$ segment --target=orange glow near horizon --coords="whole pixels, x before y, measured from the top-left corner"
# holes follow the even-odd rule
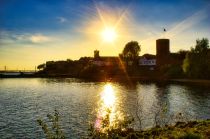
[[[8,51],[10,53],[3,53],[0,57],[0,70],[4,70],[4,66],[11,70],[21,70],[25,69],[30,70],[34,70],[38,65],[46,62],[47,61],[51,61],[64,60],[69,59],[76,60],[84,56],[93,56],[93,52],[96,48],[101,52],[101,56],[117,56],[121,53],[125,43],[132,39],[127,36],[131,36],[127,30],[126,25],[128,24],[123,20],[127,18],[128,9],[114,9],[108,6],[95,3],[96,13],[94,13],[94,16],[90,16],[91,18],[84,17],[85,24],[81,24],[72,30],[77,33],[73,34],[70,30],[66,29],[59,32],[61,33],[52,32],[52,34],[44,33],[44,32],[37,35],[32,34],[19,39],[30,39],[25,41],[28,42],[34,41],[30,44],[25,43],[16,45],[12,48],[5,48],[5,51]],[[13,51],[9,50],[12,49]]]
[[[171,39],[170,46],[170,51],[175,52],[180,49],[189,50],[190,46],[194,46],[196,40],[199,36],[192,32],[200,32],[197,29],[187,33],[186,30],[190,29],[207,17],[207,13],[205,9],[197,12],[188,17],[182,21],[178,22],[170,26],[172,28],[168,28],[167,32],[163,34],[160,27],[144,22],[135,16],[132,9],[132,5],[127,4],[123,7],[115,8],[100,2],[94,1],[94,8],[88,9],[82,15],[79,23],[74,26],[68,23],[68,20],[60,24],[66,27],[58,30],[55,29],[49,32],[44,30],[38,31],[37,33],[31,32],[25,32],[18,34],[9,31],[0,33],[6,36],[5,39],[1,39],[0,48],[0,70],[4,70],[6,65],[8,70],[33,70],[40,64],[50,61],[66,60],[67,59],[77,60],[81,57],[93,57],[93,51],[97,49],[100,53],[101,56],[118,56],[122,51],[127,42],[134,40],[134,41],[138,41],[141,46],[140,56],[147,53],[152,54],[156,54],[156,39],[164,37]],[[209,35],[205,31],[203,36]]]

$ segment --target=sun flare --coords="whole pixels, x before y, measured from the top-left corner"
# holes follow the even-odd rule
[[[109,27],[105,28],[102,32],[102,34],[101,34],[104,41],[107,42],[112,42],[116,39],[117,35],[115,29],[111,27]]]

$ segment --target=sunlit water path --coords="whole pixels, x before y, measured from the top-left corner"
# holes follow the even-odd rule
[[[145,84],[139,82],[130,84],[125,83],[85,82],[77,79],[0,79],[0,138],[43,138],[44,136],[41,129],[36,122],[37,119],[42,118],[45,120],[48,113],[53,113],[55,108],[58,110],[61,116],[61,125],[67,137],[76,138],[80,138],[87,135],[90,122],[95,125],[93,126],[104,133],[106,129],[102,128],[102,121],[109,113],[108,126],[117,126],[118,121],[122,121],[128,116],[133,117],[135,120],[132,126],[137,129],[139,128],[139,122],[137,116],[138,114],[142,120],[142,128],[148,128],[154,126],[154,118],[160,108],[160,105],[166,107],[167,111],[165,115],[167,119],[173,118],[182,113],[183,117],[190,119],[205,119],[210,118],[210,88],[206,88],[195,86],[188,86],[171,84],[165,85],[161,85],[153,83]]]

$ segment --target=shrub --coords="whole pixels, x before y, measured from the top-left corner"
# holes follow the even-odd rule
[[[47,139],[65,139],[65,136],[63,132],[60,127],[59,122],[59,114],[57,110],[55,110],[54,115],[48,114],[47,116],[49,121],[47,122],[50,123],[50,127],[47,123],[40,119],[37,120],[38,124],[41,126],[44,133]]]
[[[179,137],[179,139],[201,139],[201,136],[197,134],[191,133],[187,133],[184,135]]]

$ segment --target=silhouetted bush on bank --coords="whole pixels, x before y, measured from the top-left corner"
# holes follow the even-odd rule
[[[59,114],[57,110],[56,109],[53,115],[49,114],[47,115],[48,121],[46,121],[46,122],[41,119],[38,119],[37,121],[38,123],[41,127],[44,133],[46,138],[49,139],[64,139],[66,138],[59,124],[59,120],[60,118]]]
[[[185,76],[183,71],[181,65],[170,65],[166,67],[165,68],[162,72],[164,72],[164,76],[168,77],[169,78],[184,78]]]
[[[152,138],[156,139],[163,138],[171,138],[186,139],[190,138],[194,139],[209,138],[210,136],[210,120],[196,121],[190,121],[186,122],[182,121],[178,121],[175,125],[164,125],[160,126],[159,124],[156,124],[155,127],[145,130],[135,130],[133,129],[131,124],[133,123],[134,119],[130,117],[125,117],[123,121],[121,120],[116,124],[111,125],[110,122],[109,111],[108,111],[100,123],[101,123],[99,128],[95,126],[95,122],[91,124],[90,123],[90,128],[88,130],[89,134],[87,138],[99,139],[103,139],[105,138],[109,139],[128,138],[126,139],[135,138]],[[41,127],[47,139],[62,139],[66,138],[61,128],[60,129],[59,121],[60,119],[59,114],[57,110],[56,109],[54,115],[48,114],[47,116],[49,120],[47,123],[40,119],[36,121],[38,122],[38,123]],[[161,122],[166,120],[162,117],[162,113],[158,113],[162,118]],[[162,109],[161,112],[165,113],[165,109]]]

